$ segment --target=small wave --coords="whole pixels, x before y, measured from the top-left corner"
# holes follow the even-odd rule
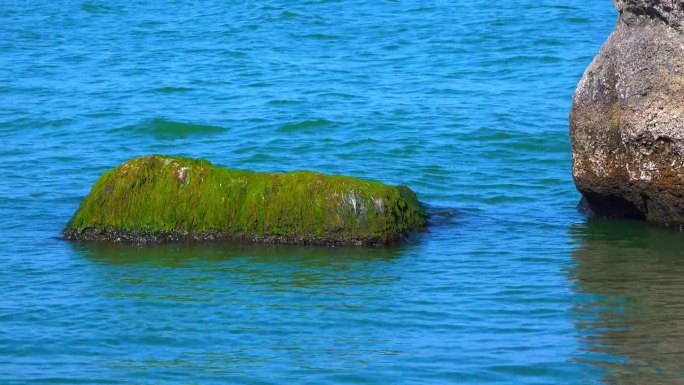
[[[272,84],[268,82],[255,82],[248,84],[247,87],[256,88],[266,88],[272,86]]]
[[[490,204],[516,203],[517,202],[534,202],[534,198],[529,196],[517,196],[508,194],[504,195],[503,194],[500,194],[481,198],[481,201]]]
[[[429,216],[428,223],[428,228],[432,227],[441,226],[453,225],[462,214],[458,209],[450,207],[436,206],[427,204],[423,204]]]
[[[303,130],[322,127],[333,123],[325,119],[318,119],[314,120],[306,120],[298,123],[288,124],[281,126],[279,130],[287,132]]]
[[[277,106],[286,105],[292,105],[300,103],[299,101],[287,99],[278,99],[274,100],[270,100],[265,104]]]
[[[465,142],[469,142],[473,141],[478,142],[483,142],[498,141],[514,139],[518,137],[518,134],[509,130],[497,129],[479,129],[463,134],[459,135],[458,139]]]
[[[78,122],[77,120],[69,117],[61,118],[57,117],[53,119],[44,120],[36,118],[23,118],[14,119],[9,121],[4,121],[0,122],[2,128],[6,127],[25,128],[59,128],[63,127],[72,126]]]
[[[155,92],[166,93],[171,93],[188,92],[193,91],[193,88],[183,87],[160,87],[162,88],[158,88],[154,89]]]
[[[565,42],[559,39],[553,38],[543,38],[535,40],[534,44],[540,46],[558,47],[562,47],[565,43]]]
[[[557,63],[562,61],[561,58],[554,56],[544,55],[546,56],[541,56],[541,61],[544,63]]]
[[[544,8],[548,9],[567,10],[578,10],[579,8],[577,7],[561,5],[550,5],[546,6],[540,6],[539,8],[545,9]]]
[[[282,13],[281,11],[280,18],[283,19],[291,19],[299,17],[300,15],[297,13],[289,11],[283,11]]]
[[[218,126],[190,123],[180,122],[169,120],[162,118],[155,118],[153,119],[145,120],[138,124],[127,126],[117,130],[118,131],[141,133],[148,134],[162,138],[167,137],[184,137],[194,135],[204,135],[220,133],[226,131],[226,128]]]
[[[572,24],[588,24],[590,21],[590,19],[582,17],[573,17],[569,18],[566,18],[565,21]]]
[[[88,2],[84,2],[80,7],[83,11],[94,14],[103,13],[110,13],[116,11],[116,9],[106,5],[95,2],[90,1]]]
[[[325,34],[320,33],[316,33],[314,34],[310,34],[303,37],[310,38],[317,40],[330,41],[339,39],[339,36],[335,35]]]

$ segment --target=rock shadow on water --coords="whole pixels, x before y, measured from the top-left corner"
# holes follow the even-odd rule
[[[223,133],[229,129],[219,126],[186,122],[181,122],[158,117],[156,118],[144,120],[138,123],[116,129],[113,131],[129,134],[149,135],[161,140],[166,140],[179,139],[198,136],[205,136]]]
[[[360,260],[379,258],[384,259],[392,259],[409,245],[361,248],[352,246],[346,247],[331,247],[308,245],[262,244],[247,242],[233,242],[229,241],[214,243],[189,243],[141,245],[134,245],[109,242],[96,242],[78,241],[70,243],[76,251],[85,256],[108,263],[119,264],[159,262],[163,265],[174,266],[178,262],[198,260],[207,261],[223,261],[238,257],[254,257],[263,261],[273,260],[278,262],[287,261],[302,261],[306,262],[319,261]]]
[[[679,233],[634,221],[597,220],[572,226],[569,234],[579,245],[572,255],[576,265],[569,276],[580,296],[580,300],[573,309],[576,329],[580,336],[581,351],[578,359],[601,369],[605,373],[604,382],[608,384],[667,384],[680,383],[684,378],[684,263],[684,237]]]
[[[149,280],[171,283],[181,280],[203,280],[220,281],[239,290],[245,290],[244,285],[263,287],[296,287],[341,286],[379,284],[387,280],[387,274],[382,273],[415,246],[414,242],[395,246],[371,248],[307,246],[244,243],[240,242],[224,242],[213,244],[170,244],[139,246],[102,242],[73,242],[69,245],[79,257],[111,272],[124,270],[126,275],[139,276]]]
[[[405,242],[391,246],[361,248],[352,246],[344,247],[332,247],[309,245],[268,244],[234,241],[225,241],[210,243],[173,243],[138,245],[109,242],[77,241],[68,242],[78,254],[94,261],[115,265],[133,265],[140,264],[167,267],[181,267],[199,263],[225,262],[237,259],[247,258],[257,263],[290,263],[315,266],[346,262],[395,259],[413,247],[417,240],[411,239]],[[419,233],[412,236],[418,237]]]

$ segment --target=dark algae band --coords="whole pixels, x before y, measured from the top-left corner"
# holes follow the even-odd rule
[[[228,169],[215,166],[206,160],[160,155],[152,155],[132,159],[102,175],[93,187],[64,229],[64,237],[71,240],[103,240],[132,243],[234,239],[258,242],[333,245],[371,245],[390,244],[402,240],[410,231],[423,229],[426,224],[427,214],[412,190],[404,186],[395,186],[344,176],[333,176],[307,171],[284,173],[261,173]]]

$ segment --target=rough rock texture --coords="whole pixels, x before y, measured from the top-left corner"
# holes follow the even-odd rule
[[[582,205],[590,212],[599,216],[643,219],[666,226],[683,227],[684,218],[684,0],[614,0],[620,15],[616,27],[584,75],[575,91],[570,119],[570,131],[573,149],[573,176],[577,187],[583,196]]]
[[[337,245],[365,245],[386,244],[398,241],[410,231],[422,229],[426,223],[426,214],[412,190],[403,186],[396,187],[344,176],[331,176],[305,171],[286,173],[259,173],[226,169],[214,166],[207,161],[157,155],[152,155],[133,159],[103,174],[93,187],[65,228],[64,237],[73,240],[105,240],[136,243],[176,241],[234,239],[262,242]]]

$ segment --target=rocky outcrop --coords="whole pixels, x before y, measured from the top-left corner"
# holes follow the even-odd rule
[[[635,218],[673,227],[682,227],[684,223],[684,0],[614,0],[619,16],[616,27],[584,75],[575,91],[570,119],[570,132],[573,150],[573,176],[577,187],[583,196],[583,206],[597,216]]]
[[[226,169],[214,166],[209,161],[157,155],[152,155],[133,159],[107,172],[101,176],[64,229],[64,237],[71,240],[104,240],[135,243],[179,241],[204,241],[226,239],[260,242],[335,245],[372,245],[393,243],[400,240],[411,230],[419,230],[425,227],[427,215],[413,191],[404,186],[390,186],[380,183],[342,176],[332,176],[306,171],[287,173],[259,173]]]

